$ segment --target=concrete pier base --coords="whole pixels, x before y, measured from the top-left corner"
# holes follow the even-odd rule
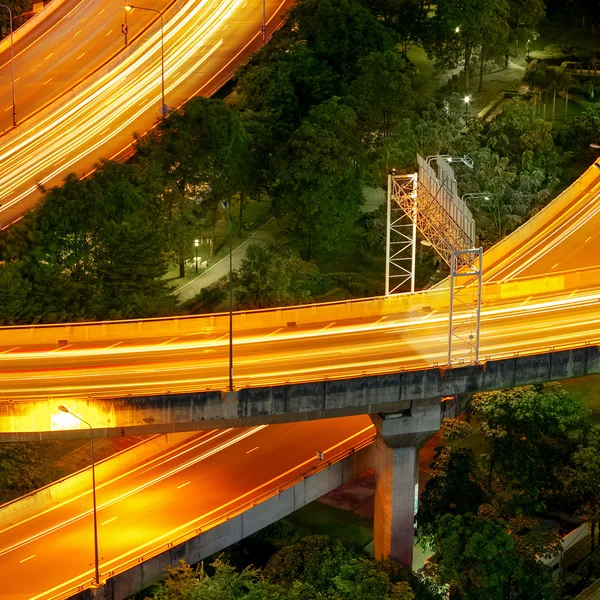
[[[419,450],[440,427],[441,404],[439,400],[425,402],[420,402],[417,407],[411,406],[399,412],[379,414],[371,417],[377,429],[376,452],[377,479],[375,494],[374,523],[374,554],[377,559],[392,558],[412,568],[414,537],[414,515],[417,498],[418,471]]]

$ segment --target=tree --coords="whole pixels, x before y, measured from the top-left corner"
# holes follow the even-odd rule
[[[406,75],[406,63],[403,57],[397,51],[391,50],[384,53],[373,53],[359,60],[358,65],[359,74],[350,86],[349,94],[356,100],[353,104],[366,137],[374,136],[378,139],[390,136],[393,128],[398,122],[401,116],[408,113],[412,102],[412,91]]]
[[[433,545],[435,555],[426,568],[440,584],[449,586],[451,599],[472,600],[505,600],[505,585],[521,566],[521,561],[514,542],[502,522],[472,514],[460,515],[447,514],[441,518]]]
[[[431,20],[430,36],[426,44],[427,53],[435,60],[437,67],[446,70],[455,68],[462,63],[465,77],[465,90],[468,95],[470,90],[469,69],[474,58],[476,49],[488,44],[493,40],[494,46],[506,39],[508,31],[508,5],[506,0],[438,0],[435,16]]]
[[[319,273],[316,265],[303,261],[293,250],[286,246],[278,247],[268,247],[251,244],[248,249],[239,270],[238,279],[239,286],[236,285],[236,295],[240,308],[244,309],[253,308],[263,308],[309,302],[312,298],[313,289],[319,285]]]
[[[483,482],[483,475],[476,462],[476,458],[471,448],[450,448],[441,446],[435,449],[434,461],[431,466],[431,474],[427,484],[421,494],[417,519],[419,535],[425,543],[430,544],[435,540],[443,516],[447,514],[452,515],[476,514],[481,504],[489,501]]]
[[[533,38],[537,26],[539,22],[545,15],[545,5],[544,0],[529,0],[525,3],[520,0],[508,0],[509,10],[509,16],[508,21],[510,28],[511,38],[515,43],[515,53],[518,54],[520,44]]]
[[[316,58],[323,60],[347,82],[354,78],[358,61],[373,52],[384,52],[393,48],[395,41],[392,31],[388,29],[366,8],[357,0],[303,0],[295,5],[290,12],[289,18],[292,29],[297,28],[299,36],[303,39]]]
[[[425,33],[427,13],[424,0],[362,0],[362,3],[388,27],[393,29],[399,38],[402,53],[406,59],[408,51],[416,44],[421,42]]]
[[[311,110],[300,126],[290,137],[287,144],[281,148],[278,158],[278,182],[273,192],[273,197],[276,214],[285,218],[288,225],[295,234],[307,239],[308,257],[312,258],[314,245],[326,250],[332,247],[347,231],[357,218],[362,201],[361,145],[356,132],[358,126],[356,112],[334,97]]]
[[[562,495],[561,469],[568,465],[572,453],[586,431],[588,421],[586,409],[576,400],[572,398],[557,383],[538,386],[527,386],[504,390],[476,394],[473,399],[472,411],[481,421],[481,428],[489,445],[488,458],[488,488],[492,490],[495,475],[503,489],[512,493],[512,502],[517,502],[528,511],[535,511],[556,501],[556,497]]]

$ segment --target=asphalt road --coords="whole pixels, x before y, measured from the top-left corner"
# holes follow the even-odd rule
[[[85,176],[101,158],[111,158],[131,150],[134,133],[142,133],[152,128],[160,117],[161,95],[161,29],[158,22],[99,71],[98,66],[122,41],[120,29],[113,31],[123,17],[120,10],[109,26],[86,25],[79,37],[86,40],[86,45],[69,53],[71,63],[84,51],[92,56],[105,43],[112,48],[103,53],[103,60],[93,59],[86,69],[93,76],[86,79],[72,91],[63,95],[49,107],[34,115],[22,126],[5,134],[0,140],[0,226],[6,227],[39,201],[41,187],[47,188],[57,184],[70,172]],[[166,104],[172,109],[178,107],[193,95],[211,95],[262,42],[262,0],[207,0],[203,2],[186,2],[182,0],[165,12],[164,35]],[[38,62],[34,67],[33,88],[51,84],[38,63],[54,49],[54,56],[62,51],[53,38],[59,30],[82,26],[65,21],[47,36],[50,45],[42,53],[39,48],[32,54]],[[281,23],[281,16],[293,0],[267,0],[268,33]],[[135,9],[129,16],[129,31],[133,33],[147,26],[152,13]],[[110,0],[94,0],[89,6],[99,7]]]
[[[45,11],[35,16],[26,33],[17,37],[15,43],[15,86],[18,124],[22,123],[76,86],[123,50],[125,40],[121,30],[125,17],[124,5],[108,0],[56,0],[57,8],[47,16]],[[0,132],[12,128],[11,64],[9,39],[5,39],[0,46]],[[128,17],[132,22],[128,43],[133,43],[160,17],[151,11],[137,11],[134,18],[130,13]],[[175,0],[144,0],[143,6],[162,11],[169,7]]]
[[[102,575],[198,528],[204,528],[225,519],[226,515],[277,491],[281,487],[301,476],[318,463],[315,452],[323,450],[326,461],[373,437],[375,429],[367,416],[272,426],[203,432],[191,444],[115,478],[98,489],[98,527],[100,570]],[[89,584],[93,578],[93,535],[91,494],[88,492],[60,505],[49,505],[36,516],[0,532],[0,599],[17,600],[50,598],[80,585]]]

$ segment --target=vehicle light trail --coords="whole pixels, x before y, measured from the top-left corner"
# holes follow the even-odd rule
[[[160,59],[160,29],[155,25],[137,43],[122,51],[116,59],[51,106],[33,117],[23,126],[3,136],[0,141],[0,220],[3,226],[10,224],[37,201],[40,184],[46,187],[56,184],[72,169],[80,175],[87,173],[100,158],[116,155],[129,146],[134,132],[150,130],[155,124],[158,117],[156,107],[161,94]],[[165,14],[164,34],[165,52],[166,103],[171,107],[176,107],[195,94],[212,92],[219,82],[229,76],[247,55],[261,44],[262,1],[254,0],[244,8],[240,0],[207,0],[203,2],[180,2]],[[267,3],[270,31],[278,25],[279,17],[291,4],[291,0],[272,0]],[[222,30],[225,24],[230,24],[225,39]]]
[[[106,482],[99,491],[99,521],[104,524],[99,531],[100,563],[101,574],[122,570],[139,559],[166,548],[169,541],[194,536],[199,528],[205,530],[302,479],[303,475],[327,465],[316,458],[316,450],[323,451],[326,459],[335,461],[372,440],[375,429],[366,416],[344,419],[251,428],[204,434],[204,445],[199,455],[195,443],[189,443],[185,448],[142,468],[124,472]],[[91,518],[88,492],[66,502],[56,504],[33,518],[17,522],[8,530],[0,531],[0,571],[12,576],[0,578],[0,596],[5,600],[65,598],[79,586],[88,586],[94,574],[89,565],[87,532]],[[262,461],[256,452],[246,453],[258,444],[269,455],[269,461]],[[208,453],[214,460],[197,460]],[[172,510],[174,499],[178,510]]]

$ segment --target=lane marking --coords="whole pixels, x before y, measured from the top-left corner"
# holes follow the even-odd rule
[[[272,336],[281,331],[285,329],[284,326],[273,331],[268,334],[267,334],[263,337],[268,337]]]
[[[117,347],[115,346],[119,346],[118,345],[123,343],[123,341],[119,341],[107,347],[107,349]]]
[[[113,29],[112,29],[104,36],[107,37],[113,32]]]
[[[85,52],[82,53],[75,59],[78,60],[84,56],[85,54]]]
[[[46,60],[50,58],[52,56],[53,56],[54,53],[50,53],[44,60]]]
[[[11,105],[7,108],[6,108],[4,112],[6,112],[12,109],[12,105]]]
[[[79,30],[75,33],[73,37],[74,37],[80,34],[82,30],[81,29]]]
[[[18,562],[20,563],[20,564],[25,562],[37,556],[34,554]]]
[[[226,333],[221,336],[215,339],[214,341],[218,341],[228,336],[229,334],[230,333]]]
[[[157,345],[164,345],[168,344],[173,341],[178,339],[178,337],[175,337],[160,343]]]
[[[177,485],[177,489],[180,489],[190,484],[191,482],[192,481],[187,481],[187,482],[178,486]]]
[[[318,331],[323,331],[333,326],[337,322],[332,322],[330,323]]]
[[[532,296],[529,296],[519,305],[522,306],[528,303],[532,298]]]
[[[387,316],[383,316],[374,323],[375,325],[381,322],[386,319],[387,319]]]
[[[117,518],[116,516],[112,518],[105,521],[101,523],[101,526],[103,526],[111,522],[116,520]]]
[[[7,350],[3,351],[0,352],[0,354],[5,354],[11,352],[11,351],[19,349],[21,347],[14,347]]]
[[[559,264],[559,262],[555,263],[551,268],[551,270],[555,269]]]
[[[259,448],[259,446],[257,446],[255,447],[250,450],[245,453],[248,454],[249,454],[253,452]]]
[[[423,317],[422,316],[421,321],[425,320],[432,316],[436,313],[439,312],[438,309],[435,309]]]
[[[53,79],[51,78],[49,79],[45,82],[42,84],[45,85],[51,81]]]
[[[584,244],[585,243],[589,242],[592,238],[592,236],[590,236],[585,240]]]
[[[72,346],[74,344],[67,344],[63,346],[59,346],[59,347],[49,351],[52,352],[56,352]]]

